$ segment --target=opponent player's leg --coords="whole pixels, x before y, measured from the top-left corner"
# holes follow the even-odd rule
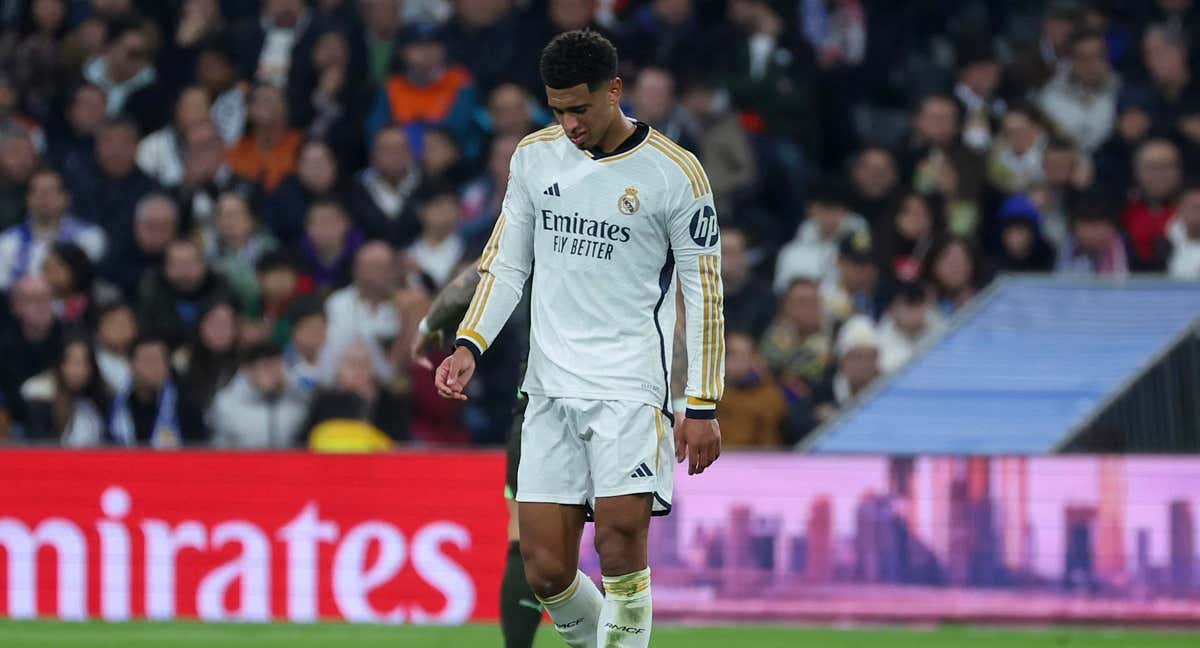
[[[501,585],[501,627],[505,648],[531,648],[542,617],[542,608],[526,579],[524,562],[521,556],[519,541],[518,507],[515,499],[517,488],[521,430],[526,402],[523,396],[519,396],[520,401],[509,436],[506,461],[507,467],[505,495],[509,514],[508,537],[509,544],[506,559],[506,564]]]
[[[579,547],[587,510],[582,506],[532,502],[518,502],[521,550],[525,565],[525,572],[529,585],[554,622],[557,630],[571,648],[596,648],[598,620],[605,600],[591,578],[579,570]]]

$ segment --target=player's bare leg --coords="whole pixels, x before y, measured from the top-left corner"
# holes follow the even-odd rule
[[[652,504],[651,495],[647,493],[596,498],[596,512],[595,547],[600,558],[605,594],[605,599],[597,630],[597,645],[605,647],[643,648],[649,645],[652,617],[650,582],[650,571],[648,567],[648,533]]]
[[[573,648],[596,648],[597,628],[604,600],[599,590],[588,576],[578,570],[580,542],[586,517],[585,507],[545,503],[520,502],[518,508],[521,548],[527,579],[532,589],[553,620],[556,628],[567,644]]]

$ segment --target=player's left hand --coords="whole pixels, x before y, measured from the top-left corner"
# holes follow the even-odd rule
[[[700,474],[720,457],[721,439],[719,425],[716,419],[693,419],[685,418],[675,427],[676,461],[681,464],[686,458],[689,462],[688,475]]]

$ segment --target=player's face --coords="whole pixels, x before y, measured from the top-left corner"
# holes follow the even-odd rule
[[[589,90],[586,83],[564,89],[546,88],[548,103],[556,118],[574,145],[581,149],[592,148],[602,141],[616,113],[621,94],[621,80],[618,78],[593,92]]]

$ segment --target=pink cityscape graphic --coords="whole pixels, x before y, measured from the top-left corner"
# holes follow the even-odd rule
[[[728,455],[699,477],[677,472],[673,514],[653,521],[650,540],[656,617],[730,620],[1081,622],[1169,625],[1200,624],[1200,460],[1186,458],[1058,457],[806,457],[760,454]],[[583,552],[584,571],[600,574],[594,552]]]

